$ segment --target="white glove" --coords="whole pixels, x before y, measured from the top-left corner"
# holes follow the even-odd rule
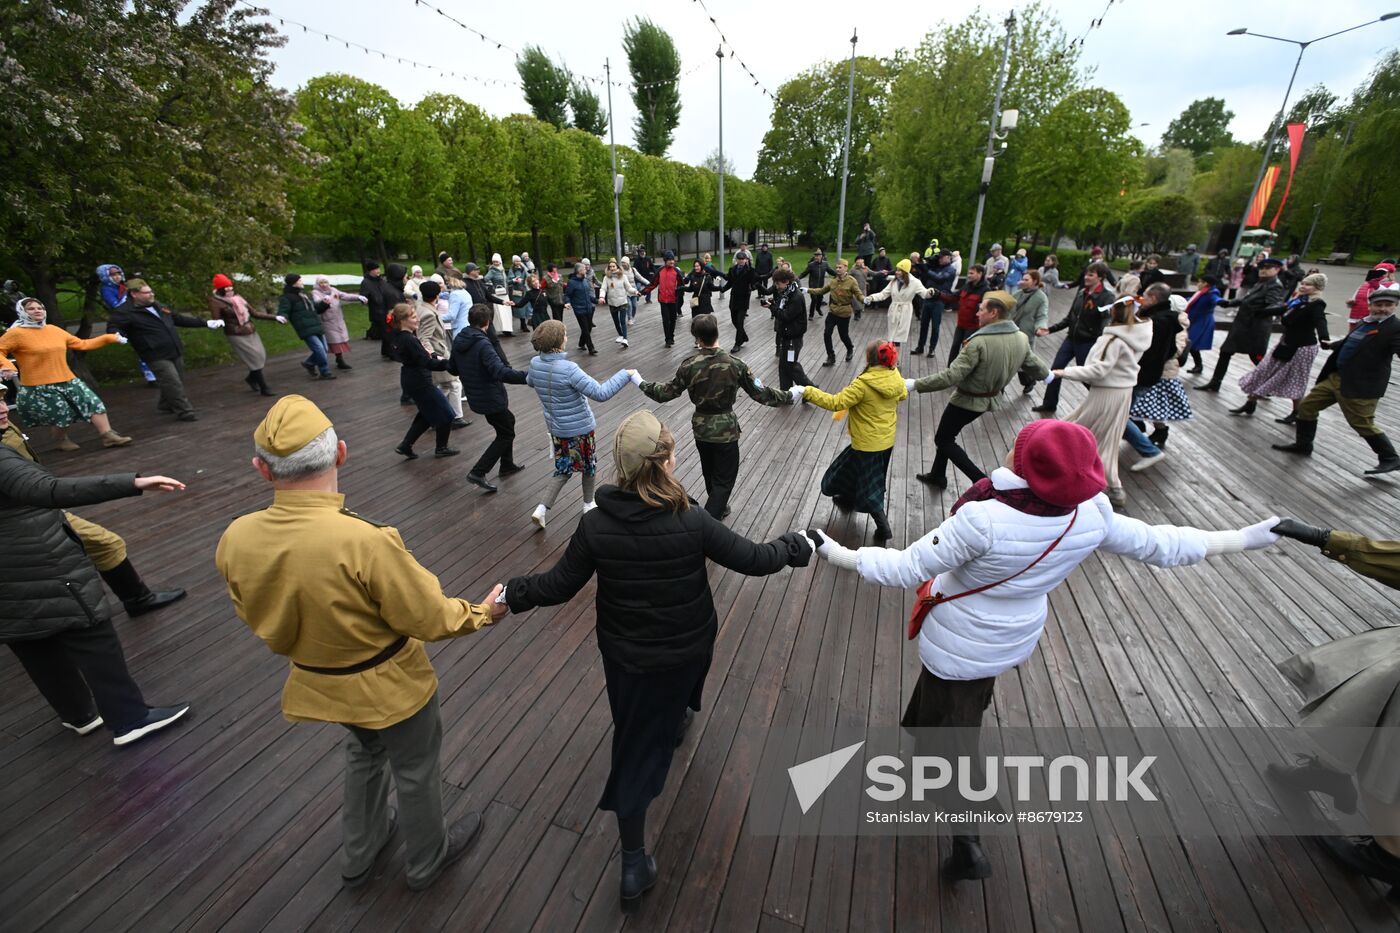
[[[805,393],[805,386],[793,385],[788,391],[794,405],[798,404],[803,401]]]
[[[280,315],[276,315],[275,318],[276,322],[284,325],[288,323],[288,319],[284,316]]]
[[[906,390],[909,392],[915,391],[916,384],[916,380],[912,378],[906,378],[904,381]]]
[[[1052,371],[1044,378],[1043,382],[1048,385],[1054,382],[1057,377]]]
[[[210,329],[220,329],[224,327],[226,323],[221,319],[216,320],[211,320],[207,322],[207,327]]]
[[[635,372],[629,376],[630,381],[636,386],[640,387],[644,380],[642,378],[639,373]]]
[[[116,335],[118,343],[124,345],[129,343],[128,339],[125,335],[118,333]]]
[[[805,532],[810,541],[814,535],[820,542],[815,549],[818,556],[836,566],[846,569],[856,569],[858,560],[856,551],[843,547],[833,540],[822,529],[813,529]]]
[[[1262,549],[1278,542],[1281,536],[1272,530],[1279,522],[1278,516],[1272,516],[1264,520],[1246,527],[1240,530],[1244,537],[1244,550]]]

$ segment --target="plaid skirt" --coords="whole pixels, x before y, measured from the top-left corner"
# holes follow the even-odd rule
[[[821,481],[821,494],[830,497],[842,497],[850,502],[852,511],[870,514],[885,512],[887,474],[893,448],[875,452],[858,451],[848,445],[837,457],[828,468]]]
[[[573,473],[580,473],[586,476],[595,476],[596,469],[595,433],[591,431],[584,435],[566,438],[551,435],[555,461],[554,476],[567,476]]]
[[[1130,408],[1130,417],[1138,419],[1160,422],[1170,422],[1192,420],[1193,412],[1186,393],[1184,385],[1178,378],[1162,379],[1140,392],[1135,393]]]
[[[75,378],[67,382],[30,386],[21,385],[18,391],[17,407],[24,424],[29,427],[42,426],[66,427],[75,421],[88,421],[93,415],[106,412],[105,406],[95,392],[79,379]]]
[[[1296,348],[1292,358],[1281,362],[1270,353],[1252,370],[1239,379],[1239,387],[1252,396],[1283,398],[1298,400],[1306,394],[1311,385],[1311,369],[1319,350],[1318,344]]]

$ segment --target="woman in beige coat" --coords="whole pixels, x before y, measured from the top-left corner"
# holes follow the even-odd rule
[[[887,300],[891,301],[888,317],[888,341],[899,347],[907,337],[910,324],[913,317],[913,305],[915,297],[930,298],[937,294],[937,289],[927,288],[911,275],[912,263],[907,259],[903,259],[896,266],[896,272],[883,290],[864,298],[864,304],[868,305]]]
[[[1127,500],[1118,476],[1118,449],[1123,436],[1139,371],[1139,358],[1151,344],[1152,326],[1136,318],[1136,298],[1124,297],[1112,306],[1108,324],[1091,349],[1084,364],[1053,371],[1056,377],[1084,383],[1088,389],[1085,400],[1063,420],[1083,425],[1094,434],[1105,474],[1108,498],[1116,506],[1122,506]]]

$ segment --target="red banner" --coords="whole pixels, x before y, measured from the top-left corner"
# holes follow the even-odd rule
[[[1262,221],[1262,218],[1281,170],[1281,166],[1274,165],[1268,167],[1251,203],[1249,212],[1246,219],[1246,227],[1258,227]]]
[[[1289,173],[1281,201],[1278,210],[1269,226],[1270,230],[1276,230],[1284,205],[1287,200],[1299,157],[1306,125],[1302,123],[1289,123],[1287,127],[1290,146],[1290,156]]]

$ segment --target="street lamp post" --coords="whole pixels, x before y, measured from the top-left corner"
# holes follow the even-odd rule
[[[620,261],[623,256],[623,251],[620,221],[620,202],[621,186],[619,182],[622,177],[618,175],[617,168],[615,137],[615,123],[613,115],[610,64],[610,60],[605,58],[605,69],[609,118],[609,124],[611,167],[613,178],[613,198],[615,229],[615,243],[616,255]]]
[[[723,270],[725,263],[724,181],[725,171],[723,147],[723,92],[722,77],[723,51],[722,47],[716,50],[716,56],[719,60],[718,101],[718,205],[719,238],[718,251],[720,260],[719,267]]]
[[[997,130],[1003,90],[1005,85],[1011,40],[1015,22],[1014,9],[1005,21],[1006,31],[1002,57],[994,99],[977,205],[975,216],[972,243],[966,262],[969,267],[977,262],[977,254],[978,242],[986,198],[995,161],[995,142],[1005,136],[998,136]],[[1016,124],[1011,119],[1005,129],[1009,130]],[[1008,117],[1016,112],[1009,110]]]
[[[1251,206],[1263,180],[1273,149],[1278,127],[1284,119],[1289,98],[1303,55],[1309,46],[1318,42],[1371,25],[1400,17],[1400,12],[1391,12],[1380,16],[1376,19],[1306,41],[1285,38],[1248,31],[1247,27],[1228,31],[1228,36],[1247,35],[1298,45],[1299,51],[1280,109],[1266,132],[1263,157],[1253,186],[1240,221],[1231,251],[1232,258],[1238,256],[1241,240],[1246,227]]]
[[[842,255],[849,161],[849,152],[852,122],[855,57],[857,40],[856,32],[854,28],[850,41],[852,48],[848,84],[848,101],[843,148],[843,154],[838,221],[838,230],[836,246],[836,256],[839,261]]]

